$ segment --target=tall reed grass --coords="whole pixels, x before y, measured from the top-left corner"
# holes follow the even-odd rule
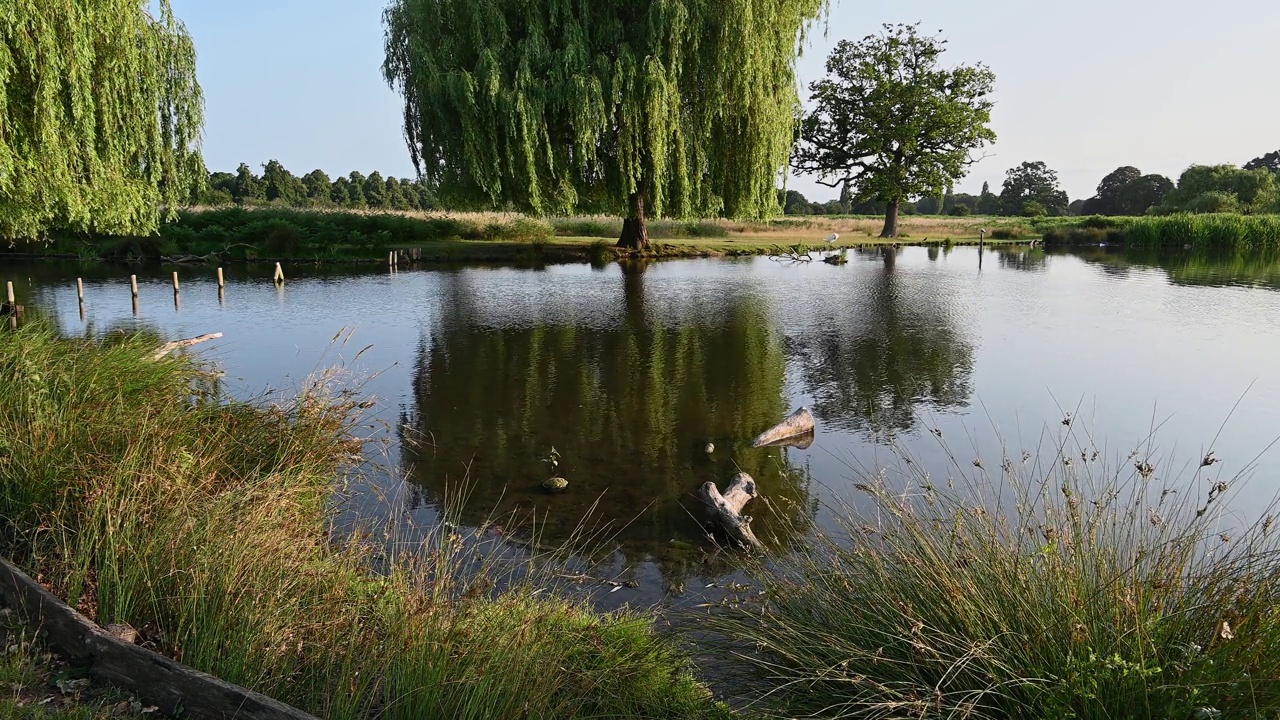
[[[649,617],[628,613],[607,615],[540,593],[538,559],[510,571],[490,561],[480,537],[446,524],[409,552],[384,555],[378,543],[332,539],[331,507],[344,465],[361,446],[351,436],[355,398],[321,377],[290,401],[245,404],[223,396],[198,365],[184,359],[149,361],[155,338],[133,337],[107,342],[65,339],[36,324],[0,336],[0,548],[100,622],[127,622],[144,629],[160,648],[187,663],[329,718],[437,718],[710,717],[725,712],[693,678],[679,650],[656,633]]]
[[[1205,214],[1202,215],[1181,214],[1163,217],[1146,217],[1135,220],[1126,230],[1125,243],[1132,247],[1189,246],[1193,249],[1257,250],[1280,247],[1280,216],[1272,215]]]
[[[821,536],[806,550],[754,572],[768,599],[760,606],[711,617],[705,625],[730,641],[760,692],[757,699],[765,713],[784,717],[927,718],[1271,718],[1280,713],[1280,545],[1270,512],[1260,507],[1256,524],[1235,523],[1225,505],[1242,480],[1219,475],[1213,455],[1181,477],[1170,460],[1149,456],[1149,447],[1109,460],[1071,430],[1034,455],[1014,450],[987,465],[953,456],[950,477],[931,477],[904,453],[898,467],[858,478],[859,501],[838,511],[846,537]]]

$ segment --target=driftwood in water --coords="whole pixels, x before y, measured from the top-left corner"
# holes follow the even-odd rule
[[[730,482],[723,495],[713,482],[705,482],[701,489],[702,498],[714,513],[720,524],[736,543],[748,549],[759,549],[763,547],[750,528],[751,518],[742,514],[742,508],[758,495],[755,480],[747,473],[738,473]]]
[[[816,422],[811,412],[806,407],[802,407],[778,424],[762,433],[754,440],[752,446],[757,447],[771,446],[787,439],[814,433],[816,428]]]
[[[223,337],[222,332],[218,332],[166,343],[156,350],[150,360],[157,361],[177,350]]]
[[[167,715],[206,720],[237,718],[248,720],[317,720],[313,716],[278,701],[196,670],[124,639],[96,625],[54,596],[12,564],[0,558],[0,600],[31,625],[39,629],[50,647],[75,664],[87,664],[91,675],[132,692],[155,705]]]
[[[812,446],[816,436],[814,432],[810,431],[801,435],[797,435],[788,437],[765,444],[759,447],[771,448],[774,447],[792,447],[803,450]]]

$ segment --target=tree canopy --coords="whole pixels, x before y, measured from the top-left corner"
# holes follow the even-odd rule
[[[1175,188],[1173,182],[1162,175],[1145,175],[1137,168],[1130,166],[1123,166],[1104,177],[1097,188],[1097,194],[1084,202],[1081,208],[1082,214],[1091,215],[1133,216],[1145,214],[1148,210],[1160,204],[1168,193]]]
[[[1265,168],[1248,170],[1227,164],[1210,166],[1194,164],[1181,174],[1176,188],[1167,194],[1158,209],[1161,213],[1184,212],[1202,213],[1225,212],[1263,213],[1280,211],[1280,185],[1275,174]]]
[[[885,25],[883,34],[868,36],[858,42],[840,41],[825,64],[828,76],[809,85],[816,108],[803,118],[794,164],[798,171],[816,174],[819,182],[833,187],[850,182],[860,195],[886,203],[886,222],[881,237],[896,237],[899,205],[910,196],[941,194],[966,173],[966,169],[974,160],[972,152],[997,139],[989,125],[995,74],[981,65],[945,69],[938,65],[947,41],[919,33],[918,25]]]
[[[1028,215],[1032,216],[1039,215],[1062,216],[1067,214],[1069,202],[1066,192],[1060,189],[1057,173],[1049,168],[1043,161],[1023,162],[1020,166],[1008,169],[1000,197],[1001,214],[1019,216]]]
[[[50,229],[63,228],[109,234],[147,234],[158,228],[161,206],[174,207],[191,195],[193,185],[206,180],[198,148],[203,116],[203,99],[196,77],[194,44],[182,24],[174,17],[168,0],[158,2],[158,17],[149,13],[149,0],[6,0],[0,15],[0,238],[37,238]]]
[[[827,0],[658,0],[641,4],[630,0],[393,0],[385,12],[386,40],[385,78],[405,97],[405,134],[413,161],[432,189],[451,206],[507,206],[537,214],[568,213],[585,201],[627,216],[620,245],[647,245],[644,217],[701,215],[764,216],[777,211],[776,179],[790,158],[798,96],[793,67],[806,26],[822,12]]]
[[[1273,173],[1280,174],[1280,149],[1266,154],[1250,161],[1243,166],[1243,170],[1254,170],[1263,169],[1271,171]]]

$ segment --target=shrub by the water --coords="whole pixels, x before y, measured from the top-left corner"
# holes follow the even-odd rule
[[[142,335],[101,342],[61,338],[35,323],[0,337],[0,549],[101,623],[122,622],[151,629],[153,640],[179,660],[329,718],[437,718],[708,717],[724,712],[693,679],[684,660],[643,615],[604,615],[545,594],[487,561],[475,566],[476,553],[492,556],[480,535],[443,526],[411,553],[386,557],[359,541],[336,542],[331,531],[331,503],[344,461],[361,448],[350,436],[355,398],[321,378],[292,399],[248,404],[227,399],[202,367],[185,359],[150,360],[156,340]]]
[[[1224,505],[1242,480],[1217,474],[1212,455],[1189,478],[1170,474],[1174,461],[1139,452],[1107,462],[1074,427],[1036,458],[1024,453],[972,463],[952,456],[953,478],[932,478],[912,462],[860,479],[858,508],[841,511],[845,539],[821,538],[807,549],[756,571],[766,601],[711,619],[710,628],[732,641],[740,658],[760,671],[763,707],[782,717],[1076,719],[1264,718],[1280,714],[1280,539],[1271,514],[1241,528]]]

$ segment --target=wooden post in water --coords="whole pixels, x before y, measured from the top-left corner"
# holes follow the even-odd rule
[[[223,269],[222,267],[218,267],[216,271],[217,283],[219,290],[222,290],[225,286]]]
[[[77,278],[77,290],[78,300],[83,306],[84,300],[84,291],[82,278]]]
[[[285,279],[283,270],[280,262],[277,262],[276,265],[273,279],[274,283],[278,285],[282,285]]]
[[[6,303],[5,308],[7,309],[10,319],[10,327],[16,329],[18,322],[18,307],[16,303],[16,298],[13,281],[6,281]]]
[[[137,279],[136,275],[131,275],[130,278],[131,296],[136,300],[138,297],[138,292]]]
[[[390,251],[388,257],[388,262],[390,271],[394,273],[397,270],[396,263],[395,251]]]

